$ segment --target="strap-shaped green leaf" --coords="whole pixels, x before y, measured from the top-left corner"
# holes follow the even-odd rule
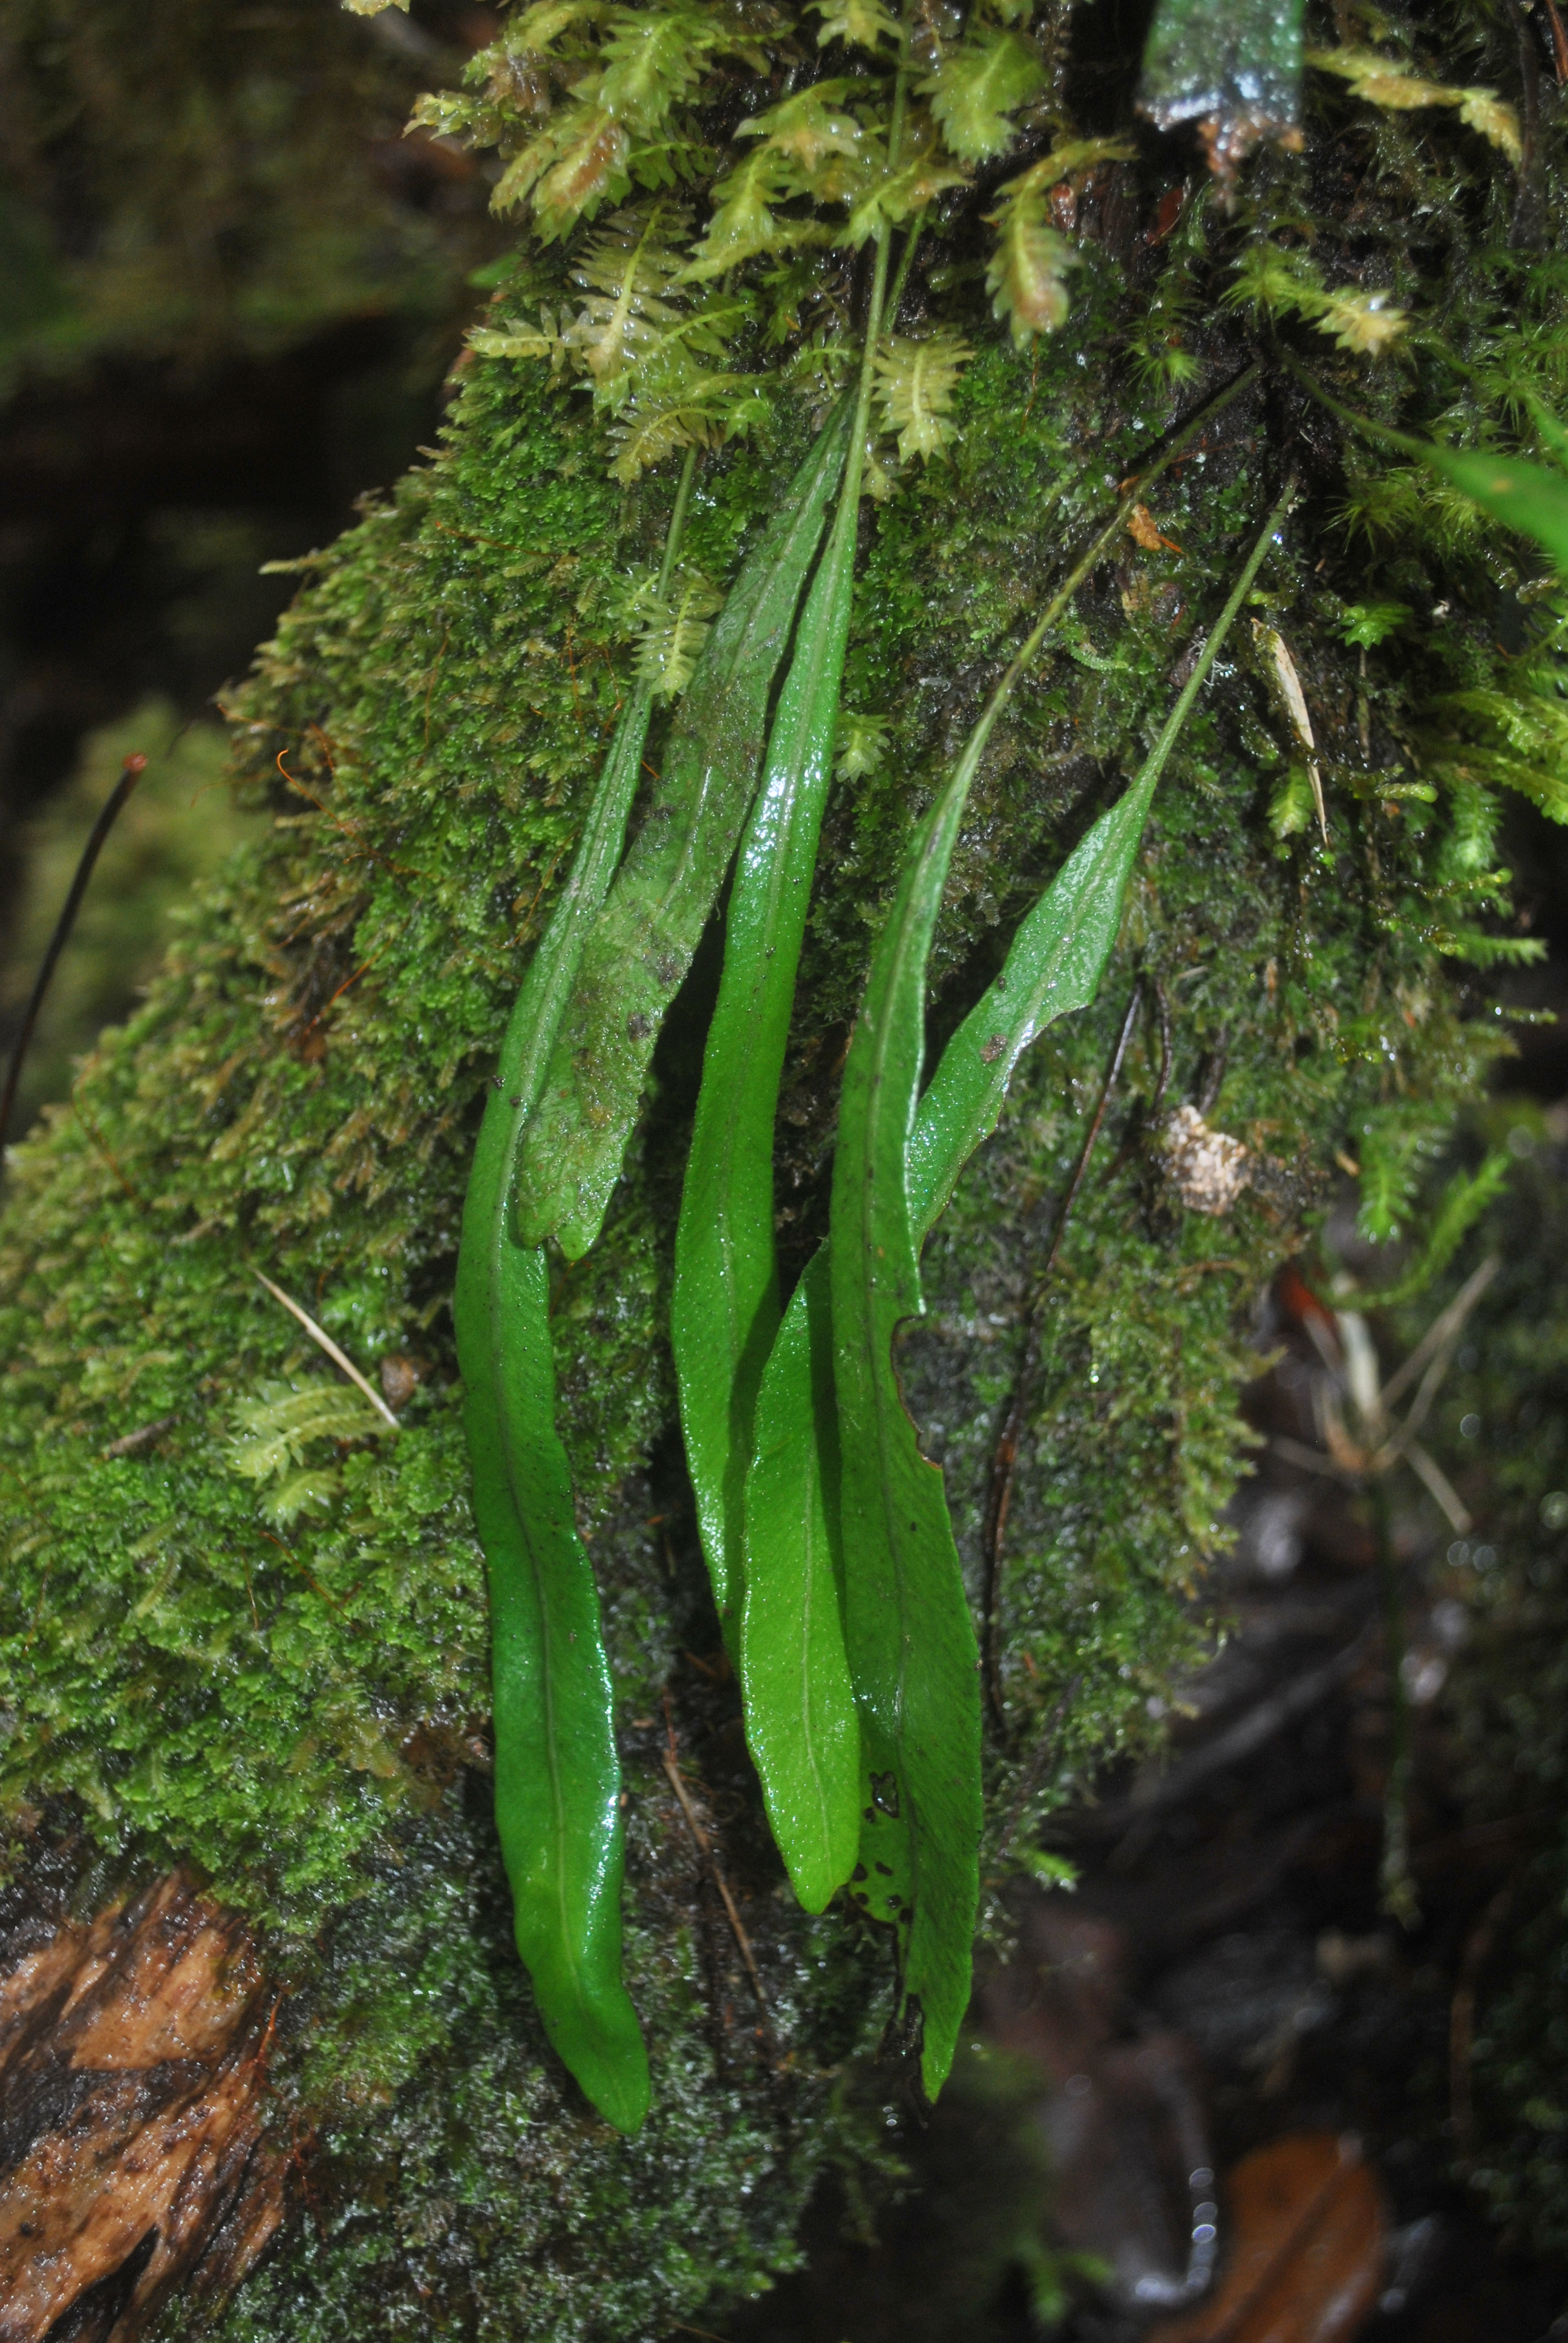
[[[978,1849],[981,1825],[979,1655],[940,1471],[922,1455],[897,1381],[892,1347],[900,1324],[921,1312],[918,1240],[904,1172],[922,1068],[926,965],[958,828],[980,757],[967,752],[918,831],[877,947],[846,1061],[831,1200],[829,1269],[840,1460],[846,1638],[851,1679],[867,1737],[885,1750],[899,1815],[908,1821],[912,1910],[902,1953],[905,2004],[917,2004],[922,2030],[921,2080],[933,2097],[947,2076],[970,1995],[970,1944],[978,1895]]]
[[[724,969],[707,1044],[677,1236],[672,1332],[682,1423],[702,1543],[726,1640],[739,1630],[743,1558],[743,1507],[756,1392],[780,1320],[774,1224],[773,1141],[778,1097],[831,760],[852,598],[859,482],[856,450],[828,546],[810,587],[770,734],[763,774],[738,859],[727,917]]]
[[[828,1247],[822,1245],[797,1286],[768,1360],[755,1413],[755,1453],[745,1487],[745,1569],[740,1664],[749,1746],[760,1780],[773,1834],[804,1909],[822,1911],[856,1864],[861,1828],[861,1738],[843,1635],[839,1454],[835,1408]]]
[[[518,1241],[536,1245],[553,1233],[569,1259],[580,1257],[598,1234],[639,1107],[655,1041],[719,893],[755,790],[766,736],[769,702],[846,456],[850,409],[839,407],[797,474],[781,509],[743,566],[713,626],[670,730],[654,801],[583,948],[577,980],[551,1053],[543,1098],[522,1141],[514,1208]]]
[[[646,2047],[620,1975],[622,1839],[611,1691],[592,1569],[576,1528],[569,1467],[556,1430],[547,1267],[541,1251],[513,1242],[507,1222],[514,1155],[577,972],[584,940],[611,881],[640,767],[652,703],[644,688],[629,699],[602,771],[568,879],[518,995],[480,1132],[465,1204],[454,1307],[476,1518],[487,1564],[490,1596],[497,1822],[513,1900],[516,1939],[550,2038],[588,2097],[618,2128],[636,2130],[647,2111],[649,2086]]]
[[[855,1768],[846,1660],[835,1642],[843,1572],[830,1495],[840,1473],[836,1416],[822,1404],[832,1340],[826,1248],[819,1249],[790,1300],[758,1396],[753,1470],[747,1487],[747,1559],[742,1671],[751,1745],[776,1836],[803,1903],[819,1909],[856,1861],[854,1900],[871,1916],[907,1930],[911,1926],[910,1835],[886,1743],[879,1735]],[[1150,757],[1128,791],[1090,830],[1019,930],[1001,974],[950,1041],[920,1105],[906,1159],[910,1216],[919,1248],[948,1201],[966,1161],[993,1129],[1019,1057],[1049,1022],[1091,1001],[1118,933],[1127,889],[1157,782],[1282,516],[1283,499],[1260,537]]]

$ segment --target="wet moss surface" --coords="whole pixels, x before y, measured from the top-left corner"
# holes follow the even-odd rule
[[[554,1312],[563,1423],[604,1601],[628,1803],[628,1980],[654,2050],[656,2115],[629,2144],[596,2119],[546,2051],[509,1937],[488,1806],[483,1569],[469,1515],[448,1303],[467,1164],[496,1045],[628,682],[629,583],[658,549],[671,483],[613,484],[581,397],[528,364],[480,358],[466,367],[438,453],[302,574],[300,594],[233,709],[239,796],[276,820],[206,890],[143,1008],[101,1044],[13,1168],[0,1233],[0,1486],[8,1564],[0,1597],[5,1795],[73,1797],[106,1848],[187,1856],[264,1927],[288,1997],[273,2059],[277,2113],[300,2148],[298,2217],[226,2317],[235,2337],[648,2336],[759,2288],[791,2259],[798,2212],[825,2167],[877,2170],[906,2079],[896,2053],[864,2074],[891,2001],[886,1951],[849,1917],[801,1916],[770,1853],[704,1584],[679,1451],[665,1327],[681,1160],[715,970],[702,953],[660,1043],[654,1091],[600,1245],[558,1282]],[[995,736],[970,807],[932,964],[939,1040],[992,976],[1018,914],[1141,757],[1271,497],[1293,467],[1303,493],[1261,575],[1255,615],[1287,639],[1312,710],[1328,784],[1329,844],[1291,812],[1293,743],[1249,631],[1209,689],[1161,787],[1119,954],[1096,1010],[1046,1037],[928,1250],[930,1320],[907,1343],[907,1390],[948,1483],[980,1603],[979,1513],[1029,1302],[1135,983],[1143,1011],[1047,1292],[1045,1351],[998,1594],[1002,1706],[988,1786],[992,1885],[1029,1857],[1038,1821],[1111,1754],[1149,1740],[1151,1700],[1194,1646],[1191,1603],[1249,1446],[1237,1410],[1256,1297],[1322,1206],[1337,1152],[1367,1167],[1388,1232],[1408,1219],[1420,1164],[1508,1039],[1465,971],[1509,926],[1486,780],[1460,776],[1443,693],[1532,688],[1497,643],[1501,607],[1544,640],[1511,552],[1403,468],[1341,453],[1335,428],[1276,366],[1268,312],[1220,304],[1237,258],[1306,219],[1358,284],[1392,283],[1446,348],[1486,367],[1519,294],[1550,312],[1553,266],[1504,249],[1513,178],[1454,123],[1355,114],[1336,95],[1304,157],[1261,157],[1229,216],[1194,181],[1170,226],[1171,151],[1096,182],[1069,326],[1022,355],[976,308],[955,447],[866,519],[845,705],[889,726],[877,769],[839,784],[829,815],[779,1129],[781,1238],[795,1266],[823,1227],[838,1062],[901,849],[1025,621],[1171,421],[1261,355],[1265,371],[1151,498],[1160,544],[1128,541],[1099,571]],[[292,1293],[397,1402],[400,1429],[304,1441],[305,1493],[236,1467],[255,1407],[331,1376],[256,1272]],[[766,428],[702,467],[690,531],[693,558],[725,576],[812,427],[810,397],[779,388]],[[1256,1176],[1226,1215],[1187,1209],[1161,1151],[1162,1117],[1181,1102],[1248,1145]],[[672,1746],[709,1818],[756,1954],[765,2016],[662,1768]],[[1377,376],[1300,333],[1307,355],[1362,404],[1392,400]],[[1396,385],[1431,414],[1462,393],[1429,352]]]

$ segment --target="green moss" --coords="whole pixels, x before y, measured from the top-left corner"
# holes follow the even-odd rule
[[[0,1242],[0,1493],[8,1547],[0,1621],[5,1795],[73,1793],[106,1844],[192,1856],[262,1922],[292,1994],[276,2055],[279,2107],[313,2133],[310,2213],[229,2315],[236,2336],[649,2334],[789,2265],[798,2209],[825,2164],[871,2160],[883,2117],[839,2084],[889,2007],[884,1950],[849,1921],[796,1912],[769,1849],[721,1668],[678,1451],[666,1334],[674,1211],[712,968],[701,955],[655,1060],[656,1091],[600,1245],[558,1284],[555,1318],[565,1428],[604,1594],[629,1803],[628,1976],[653,2044],[658,2113],[634,2144],[596,2124],[548,2057],[510,1950],[486,1801],[486,1619],[457,1405],[448,1299],[467,1158],[497,1041],[627,683],[627,583],[658,545],[670,483],[612,486],[583,399],[539,369],[498,359],[468,366],[439,454],[319,559],[235,709],[241,799],[274,819],[207,889],[153,990],[15,1162]],[[1149,1702],[1193,1648],[1190,1602],[1248,1452],[1237,1412],[1251,1305],[1317,1211],[1337,1149],[1389,1155],[1391,1212],[1506,1037],[1451,976],[1453,920],[1504,896],[1472,856],[1475,804],[1387,796],[1418,764],[1433,698],[1459,679],[1516,688],[1494,639],[1500,551],[1406,478],[1371,553],[1346,535],[1324,468],[1261,576],[1258,608],[1290,641],[1321,733],[1332,836],[1274,835],[1268,811],[1291,748],[1245,637],[1200,707],[1161,789],[1121,951],[1097,1009],[1047,1036],[930,1246],[931,1320],[909,1343],[909,1390],[947,1472],[967,1564],[1025,1307],[1135,977],[1171,1011],[1168,1103],[1212,1092],[1210,1118],[1253,1149],[1261,1178],[1226,1219],[1183,1210],[1158,1151],[1159,1020],[1148,1007],[1058,1264],[999,1601],[1009,1730],[990,1756],[991,1838],[1024,1856],[1045,1814],[1111,1752],[1151,1735]],[[1233,220],[1197,207],[1176,248],[1091,252],[1066,331],[1020,356],[974,310],[958,443],[868,525],[846,700],[890,727],[882,763],[833,797],[792,1044],[779,1161],[785,1246],[797,1262],[823,1225],[837,1069],[878,917],[910,830],[1071,541],[1166,427],[1165,397],[1102,358],[1179,317],[1216,383],[1252,354],[1253,327],[1213,298],[1247,239],[1327,201],[1312,159],[1265,164]],[[938,940],[932,1018],[945,1033],[995,970],[1015,917],[1143,753],[1284,460],[1327,468],[1320,423],[1271,382],[1240,401],[1151,501],[1168,550],[1127,545],[1101,570],[998,729],[974,794]],[[322,1363],[255,1272],[297,1297],[367,1373],[418,1371],[397,1434],[313,1450],[338,1493],[280,1529],[234,1462],[241,1403]],[[1517,265],[1485,250],[1487,188],[1416,230],[1411,197],[1456,151],[1446,118],[1427,145],[1379,129],[1365,216],[1480,349]],[[808,401],[779,387],[757,437],[703,465],[693,556],[722,575],[810,430]],[[769,1996],[771,2049],[659,1765],[670,1729],[713,1815]],[[1345,613],[1382,599],[1413,613],[1400,635],[1362,651]],[[104,1451],[167,1415],[174,1424],[132,1453]]]

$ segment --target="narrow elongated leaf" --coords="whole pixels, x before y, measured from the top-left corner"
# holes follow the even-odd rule
[[[849,407],[840,406],[796,477],[781,510],[744,565],[708,639],[672,726],[653,807],[629,850],[583,949],[575,986],[552,1051],[541,1101],[522,1141],[514,1207],[516,1238],[529,1246],[554,1233],[569,1259],[580,1257],[598,1232],[641,1101],[655,1041],[719,890],[755,789],[763,750],[769,701],[843,465],[849,434]]]
[[[1419,459],[1476,504],[1499,526],[1533,538],[1568,576],[1568,477],[1562,471],[1507,455],[1452,449],[1396,429],[1343,407],[1302,368],[1291,367],[1320,400],[1347,426]],[[1568,437],[1536,398],[1528,398],[1549,445],[1568,444]]]
[[[854,1869],[854,1900],[872,1916],[908,1931],[913,1925],[910,1830],[888,1738],[871,1723],[851,1799],[846,1755],[854,1734],[846,1704],[847,1665],[833,1642],[843,1570],[830,1494],[840,1475],[837,1418],[822,1405],[822,1364],[832,1348],[826,1248],[820,1249],[791,1298],[758,1396],[753,1470],[747,1487],[745,1638],[749,1737],[759,1764],[776,1836],[800,1896],[814,1908]],[[1049,1022],[1091,1001],[1113,945],[1153,792],[1187,715],[1243,602],[1284,508],[1282,499],[1256,544],[1151,756],[1124,797],[1094,825],[1019,930],[1001,974],[950,1041],[920,1105],[905,1158],[909,1211],[917,1251],[948,1201],[966,1161],[993,1129],[1019,1057]],[[752,1668],[752,1619],[765,1605],[769,1621]]]
[[[819,1912],[852,1872],[861,1835],[861,1740],[845,1645],[839,1546],[839,1465],[835,1412],[828,1248],[822,1246],[799,1283],[769,1357],[755,1414],[756,1452],[745,1486],[745,1565],[741,1668],[749,1746],[760,1780],[773,1833],[803,1908]]]
[[[466,1198],[454,1307],[477,1523],[487,1563],[490,1595],[497,1819],[513,1902],[516,1939],[550,2038],[590,2099],[621,2130],[636,2130],[647,2111],[649,2089],[646,2047],[620,1975],[622,1841],[611,1693],[592,1568],[575,1525],[569,1466],[556,1431],[547,1268],[541,1251],[515,1244],[507,1227],[508,1190],[518,1137],[535,1101],[590,924],[601,905],[620,850],[646,741],[652,695],[640,686],[630,699],[604,767],[569,877],[518,997],[487,1107]]]
[[[1454,450],[1400,436],[1399,442],[1473,501],[1502,527],[1533,538],[1568,576],[1568,479],[1560,472],[1516,458]]]
[[[682,1423],[702,1543],[726,1638],[738,1642],[743,1554],[743,1506],[756,1393],[780,1318],[773,1216],[773,1137],[779,1090],[831,759],[852,593],[859,496],[859,465],[852,462],[829,541],[810,588],[770,734],[763,776],[739,855],[728,912],[723,973],[708,1039],[677,1236],[672,1332]]]
[[[845,1067],[831,1203],[829,1266],[839,1442],[847,1647],[857,1703],[871,1740],[885,1748],[900,1815],[908,1820],[913,1909],[903,1950],[903,1994],[920,2007],[922,2081],[932,2097],[945,2080],[968,2000],[980,1826],[980,1716],[977,1644],[939,1469],[923,1457],[900,1390],[891,1353],[900,1324],[921,1312],[918,1233],[910,1213],[904,1163],[915,1121],[922,1060],[926,962],[959,825],[979,759],[967,753],[920,827],[876,950]]]

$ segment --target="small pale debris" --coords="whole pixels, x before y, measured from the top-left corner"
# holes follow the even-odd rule
[[[1293,658],[1282,634],[1255,618],[1251,621],[1254,638],[1263,656],[1271,664],[1275,688],[1301,745],[1309,752],[1307,767],[1323,841],[1328,842],[1326,813],[1320,768],[1315,756],[1315,739],[1306,701]]]
[[[1229,1212],[1252,1178],[1251,1154],[1244,1143],[1229,1135],[1211,1129],[1194,1108],[1185,1103],[1171,1115],[1166,1126],[1163,1149],[1169,1177],[1187,1209],[1219,1217]]]

